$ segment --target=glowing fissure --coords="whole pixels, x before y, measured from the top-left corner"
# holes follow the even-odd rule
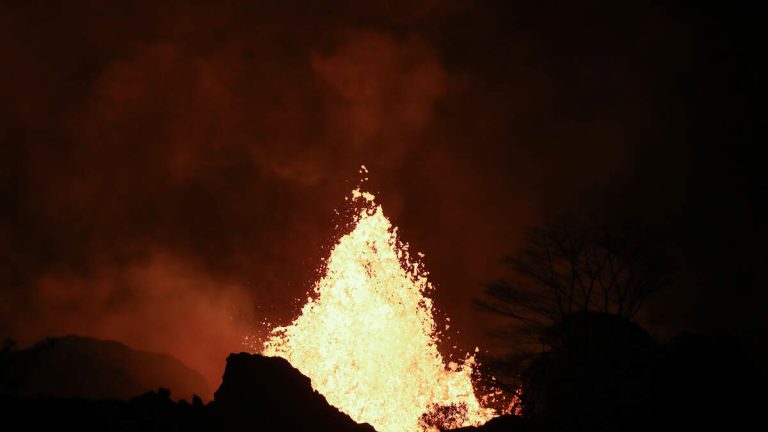
[[[432,301],[425,295],[432,287],[421,264],[410,256],[407,245],[397,240],[397,229],[393,227],[372,195],[358,190],[353,191],[353,198],[360,206],[352,231],[342,237],[334,247],[326,264],[325,274],[316,284],[299,317],[288,326],[275,328],[263,348],[263,354],[283,357],[311,379],[313,387],[327,398],[328,402],[348,414],[357,422],[367,422],[381,432],[411,432],[431,429],[430,423],[449,428],[482,424],[496,413],[481,406],[474,392],[471,377],[475,358],[468,356],[462,366],[452,361],[447,366],[437,348],[437,334]]]

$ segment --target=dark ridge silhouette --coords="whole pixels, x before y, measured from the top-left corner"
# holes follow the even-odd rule
[[[556,431],[623,432],[657,430],[748,430],[761,422],[762,409],[766,404],[766,382],[735,340],[721,337],[684,334],[666,344],[657,343],[641,328],[625,318],[603,313],[581,312],[569,317],[548,331],[551,349],[536,356],[522,374],[522,416],[504,415],[478,427],[457,429],[466,432],[541,432]],[[226,431],[233,430],[374,432],[369,424],[360,425],[331,405],[311,387],[311,381],[283,359],[241,353],[229,355],[221,385],[206,406],[199,397],[173,402],[170,390],[162,388],[127,400],[41,397],[41,392],[22,395],[0,394],[0,415],[5,425],[21,425],[30,430],[57,429],[88,431]],[[55,363],[47,363],[51,376],[69,373],[67,369],[57,369]],[[24,361],[21,352],[3,354],[5,362],[13,353],[15,362]],[[47,350],[48,341],[30,350]]]
[[[640,419],[647,418],[652,404],[651,373],[649,366],[653,364],[660,347],[642,328],[625,318],[617,315],[595,312],[578,312],[568,317],[545,332],[550,349],[536,357],[522,375],[524,411],[529,416],[546,420],[559,430],[634,430]]]
[[[563,321],[544,332],[550,349],[537,355],[522,372],[522,416],[501,416],[479,427],[458,429],[467,432],[571,431],[608,432],[706,430],[749,430],[764,422],[762,412],[768,401],[765,390],[768,383],[736,339],[692,334],[682,334],[665,345],[655,341],[640,326],[618,315],[593,312],[580,312],[566,317]]]
[[[126,400],[107,399],[91,400],[81,398],[23,397],[0,394],[0,417],[5,425],[21,425],[28,430],[129,431],[216,431],[239,430],[300,432],[304,431],[375,432],[374,428],[366,424],[360,425],[334,407],[328,404],[324,397],[312,389],[310,380],[283,359],[241,353],[229,355],[222,383],[213,401],[206,405],[196,395],[191,404],[185,400],[175,402],[171,398],[171,391],[163,388]]]
[[[312,389],[310,379],[291,366],[289,362],[281,358],[241,353],[229,355],[221,386],[215,393],[211,408],[226,429],[238,427],[242,425],[269,425],[265,430],[306,431],[375,431],[369,424],[359,425],[348,416],[329,404],[323,396]]]
[[[477,431],[488,432],[519,432],[538,431],[542,429],[535,429],[530,420],[519,416],[511,415],[503,415],[492,419],[485,423],[484,425],[475,427],[466,427],[450,430],[453,432],[473,432]]]
[[[483,431],[501,430],[500,421],[510,422],[507,430],[611,431],[684,430],[718,428],[722,430],[741,430],[758,421],[761,410],[768,401],[765,395],[766,381],[735,340],[697,335],[683,335],[666,344],[658,343],[636,324],[620,316],[593,312],[579,312],[568,317],[546,332],[550,349],[537,355],[521,374],[523,416],[532,423],[513,423],[518,420],[497,420],[474,430]]]
[[[91,400],[80,398],[19,398],[0,395],[0,414],[4,426],[9,428],[3,430],[68,430],[93,432],[102,431],[122,431],[126,432],[153,431],[213,431],[218,430],[215,423],[199,398],[194,397],[192,405],[184,401],[176,402],[171,399],[171,392],[167,389],[161,389],[132,398],[126,401],[113,399]]]
[[[191,398],[194,394],[208,395],[208,384],[201,374],[189,368],[170,354],[136,351],[119,342],[76,336],[47,338],[26,350],[0,352],[0,394],[24,398],[43,397],[96,399],[127,399],[160,387],[170,388],[178,398]]]
[[[737,339],[729,337],[684,333],[675,338],[661,351],[652,365],[651,391],[654,395],[651,408],[655,418],[663,418],[679,430],[683,428],[704,430],[715,428],[722,430],[748,430],[759,424],[765,424],[764,411],[768,403],[768,382]]]

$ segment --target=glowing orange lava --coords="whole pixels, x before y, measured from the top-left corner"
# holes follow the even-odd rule
[[[352,232],[343,236],[334,247],[326,264],[325,273],[302,309],[299,317],[288,326],[275,328],[264,345],[263,354],[283,357],[312,380],[313,387],[327,398],[328,402],[345,412],[358,422],[367,422],[381,432],[411,432],[430,429],[433,423],[449,428],[482,424],[495,415],[493,410],[481,406],[474,392],[471,376],[475,358],[469,356],[462,365],[452,362],[446,365],[436,346],[437,336],[432,300],[425,295],[432,287],[421,264],[410,256],[407,245],[397,240],[397,229],[393,227],[372,195],[358,190],[353,191],[353,198],[360,206]]]

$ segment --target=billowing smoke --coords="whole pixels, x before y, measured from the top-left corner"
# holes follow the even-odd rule
[[[650,111],[647,88],[656,75],[635,73],[643,56],[627,60],[607,38],[578,35],[583,51],[601,53],[601,61],[572,66],[544,36],[547,30],[575,24],[554,21],[541,28],[506,26],[494,12],[465,1],[338,5],[237,1],[221,3],[4,2],[0,7],[0,94],[0,334],[29,342],[43,336],[74,333],[121,340],[137,348],[171,352],[216,384],[227,352],[242,350],[241,337],[267,331],[260,321],[288,322],[338,234],[334,210],[342,205],[361,163],[371,168],[371,187],[413,248],[426,252],[426,263],[438,288],[435,300],[474,346],[488,328],[476,323],[471,301],[483,282],[499,274],[498,260],[542,212],[591,187],[621,178],[627,151],[650,143],[658,115]],[[627,39],[651,22],[658,33],[668,31],[653,11],[628,12]],[[671,44],[644,40],[637,52],[671,52]],[[520,11],[537,21],[541,10]]]

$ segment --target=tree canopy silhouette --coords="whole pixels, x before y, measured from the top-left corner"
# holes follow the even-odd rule
[[[505,262],[514,273],[511,279],[493,281],[486,286],[485,296],[475,302],[482,308],[510,319],[510,326],[497,334],[526,342],[545,342],[547,331],[573,313],[589,311],[613,314],[629,319],[636,315],[649,295],[661,289],[669,283],[672,268],[669,261],[647,231],[625,226],[574,222],[565,218],[528,231],[524,245],[517,254],[505,258]]]

